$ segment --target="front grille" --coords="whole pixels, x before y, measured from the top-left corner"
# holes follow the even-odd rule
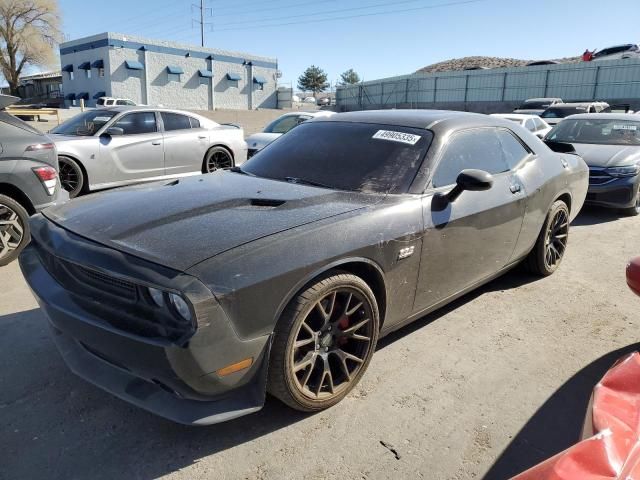
[[[598,168],[590,168],[589,183],[591,185],[603,185],[611,182],[615,179],[608,174],[604,169]]]

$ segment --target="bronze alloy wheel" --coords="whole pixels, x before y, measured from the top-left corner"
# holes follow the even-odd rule
[[[364,296],[355,289],[347,288],[339,288],[327,294],[316,303],[299,326],[296,336],[296,340],[289,359],[291,370],[294,374],[297,387],[303,395],[313,399],[320,399],[330,397],[339,393],[347,387],[363,365],[369,351],[373,334],[372,329],[373,324],[371,308]]]
[[[350,273],[334,272],[317,280],[314,284],[298,295],[286,309],[276,328],[272,347],[269,376],[269,392],[292,407],[302,411],[318,411],[339,403],[359,381],[371,360],[378,338],[380,320],[375,296],[365,281]]]

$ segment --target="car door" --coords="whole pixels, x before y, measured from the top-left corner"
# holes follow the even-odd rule
[[[200,122],[195,118],[183,114],[162,111],[160,115],[163,127],[164,147],[164,155],[165,175],[171,175],[189,173],[201,173],[205,155],[210,145],[209,131],[201,127]]]
[[[456,132],[449,140],[440,153],[430,186],[423,200],[424,231],[422,256],[414,310],[418,311],[427,309],[496,273],[508,264],[518,240],[526,206],[526,195],[518,175],[510,169],[510,163],[504,151],[499,134],[509,134],[507,130],[492,128],[475,128]],[[444,200],[442,194],[450,191],[454,187],[457,176],[463,169],[481,169],[493,175],[493,185],[488,191],[464,191],[458,198],[451,202]]]
[[[164,175],[163,140],[157,121],[156,113],[152,111],[128,112],[119,117],[110,125],[100,137],[99,153],[100,157],[100,165],[103,175],[98,183],[92,185],[96,188],[103,188],[131,183],[137,180],[152,178]]]

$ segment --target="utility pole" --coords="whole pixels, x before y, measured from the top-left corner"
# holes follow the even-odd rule
[[[192,26],[194,21],[200,25],[201,41],[201,46],[204,47],[204,30],[205,24],[212,25],[204,20],[208,9],[209,12],[207,16],[211,17],[213,14],[212,8],[205,7],[205,0],[200,0],[200,5],[192,4],[192,12],[194,8],[199,9],[200,17],[200,21],[192,19]]]

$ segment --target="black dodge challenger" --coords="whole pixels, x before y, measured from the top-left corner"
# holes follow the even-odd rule
[[[303,123],[242,165],[209,175],[138,186],[81,198],[32,218],[32,241],[19,258],[22,270],[50,323],[55,341],[68,366],[78,375],[127,401],[178,422],[205,425],[228,420],[261,409],[267,391],[295,409],[312,412],[335,405],[357,384],[369,364],[378,339],[492,279],[521,262],[540,275],[549,275],[559,266],[567,246],[569,224],[583,205],[588,185],[588,168],[578,155],[554,152],[534,135],[510,121],[477,114],[439,111],[375,111],[339,114]]]

